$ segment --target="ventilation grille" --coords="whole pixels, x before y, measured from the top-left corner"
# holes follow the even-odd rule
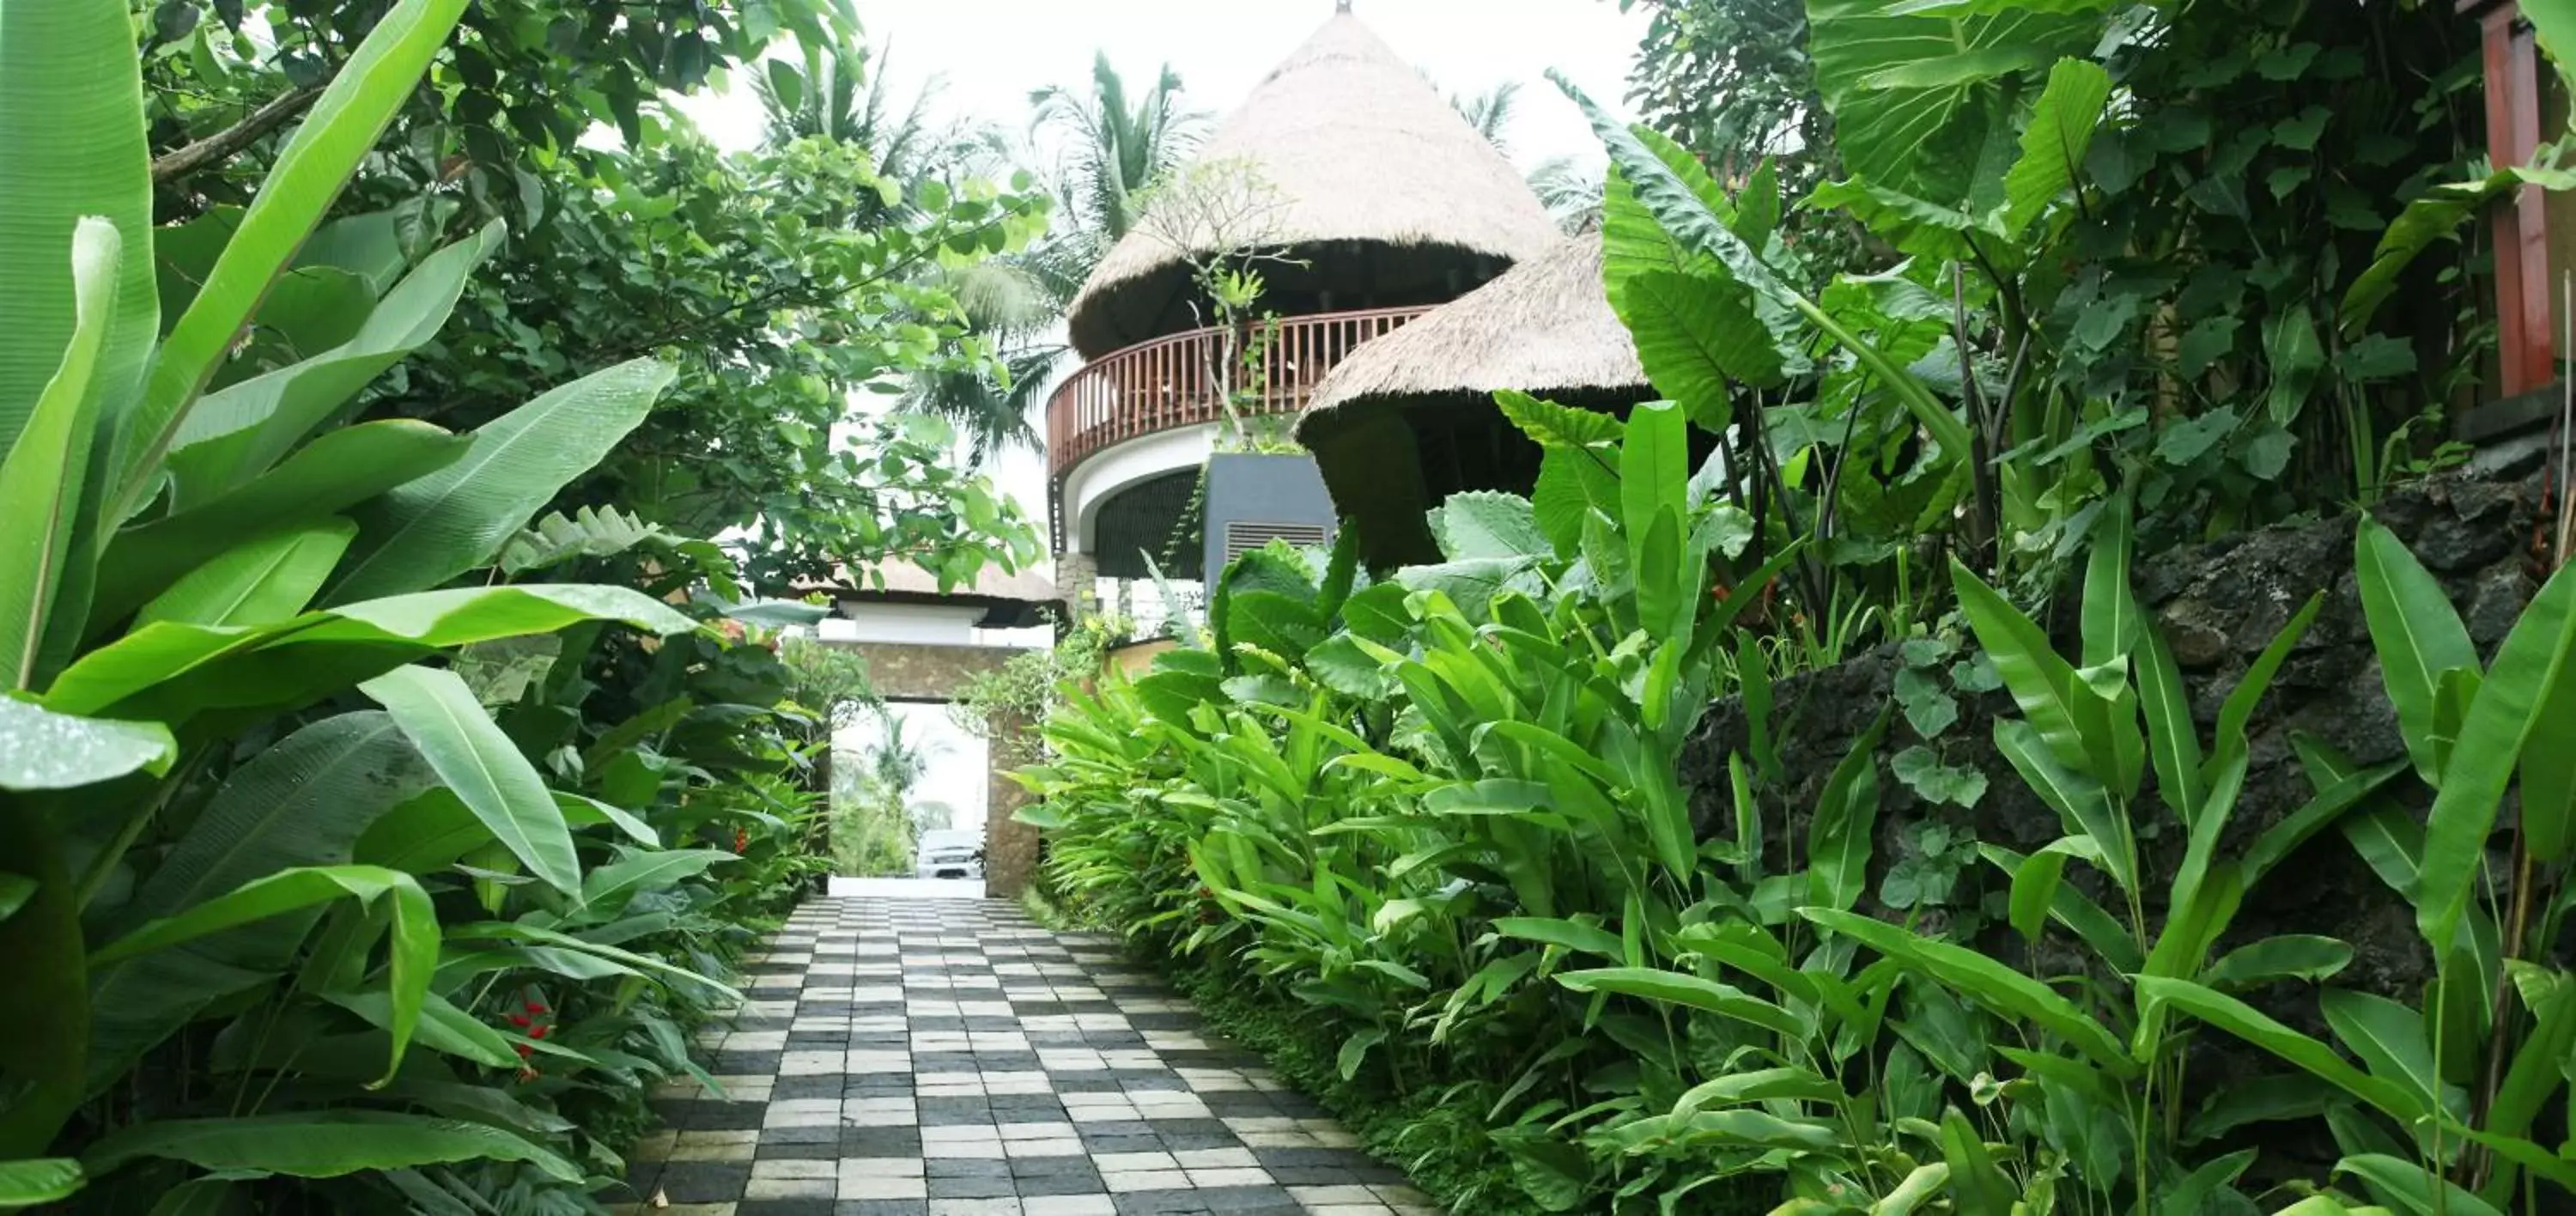
[[[1272,540],[1283,540],[1294,546],[1315,547],[1324,545],[1328,539],[1327,528],[1313,524],[1240,521],[1230,521],[1225,526],[1223,559],[1228,565],[1244,554],[1264,547]]]

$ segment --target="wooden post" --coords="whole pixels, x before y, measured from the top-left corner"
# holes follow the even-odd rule
[[[2501,374],[2492,396],[2507,399],[2551,383],[2557,379],[2544,191],[2526,183],[2492,208]],[[2498,168],[2527,164],[2540,139],[2541,67],[2533,30],[2522,18],[2517,0],[2459,0],[2458,9],[2481,22],[2489,157]]]

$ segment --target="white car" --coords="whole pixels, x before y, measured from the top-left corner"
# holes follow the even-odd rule
[[[982,854],[982,833],[970,830],[939,830],[922,833],[918,843],[916,874],[920,879],[981,879],[984,874]]]

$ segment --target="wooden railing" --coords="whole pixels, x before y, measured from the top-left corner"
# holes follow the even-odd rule
[[[1216,378],[1225,359],[1221,329],[1199,329],[1117,350],[1073,374],[1050,396],[1047,425],[1051,475],[1058,478],[1085,458],[1111,445],[1156,432],[1220,420],[1226,416]],[[1301,411],[1326,373],[1353,349],[1428,311],[1424,306],[1299,316],[1247,326],[1243,345],[1257,353],[1247,361],[1238,350],[1235,365],[1241,411],[1249,416]]]

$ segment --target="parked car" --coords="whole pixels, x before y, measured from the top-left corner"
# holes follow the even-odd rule
[[[980,879],[984,876],[982,833],[970,830],[937,830],[923,833],[918,842],[916,873],[921,878],[958,879]]]

